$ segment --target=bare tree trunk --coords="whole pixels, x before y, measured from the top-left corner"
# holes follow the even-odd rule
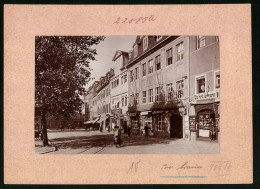
[[[46,118],[45,113],[46,115],[45,111],[42,115],[42,124],[43,122],[42,128],[43,142],[43,146],[48,146],[49,145],[48,141],[47,130]]]

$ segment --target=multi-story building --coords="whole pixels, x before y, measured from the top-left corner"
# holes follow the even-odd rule
[[[213,122],[219,132],[219,112],[220,94],[219,96],[220,88],[220,65],[219,42],[218,37],[214,36],[191,36],[190,39],[190,109],[189,113],[190,119],[194,119],[196,123],[196,128],[191,129],[191,139],[195,140],[196,138],[209,137],[209,130],[210,125]]]
[[[110,78],[113,77],[114,73],[114,71],[112,68],[110,71],[106,73],[106,76],[102,76],[100,79],[99,85],[96,90],[97,96],[96,94],[97,106],[97,113],[100,117],[99,116],[100,120],[98,121],[100,124],[100,131],[111,131],[111,114],[110,108],[111,110],[110,103]]]
[[[114,76],[110,79],[111,95],[111,112],[113,115],[113,122],[119,126],[123,128],[125,128],[127,123],[127,119],[128,101],[128,75],[127,71],[126,66],[128,62],[128,53],[123,51],[116,51],[112,60],[113,61],[115,66],[114,71]]]
[[[137,36],[136,41],[133,46],[133,50],[129,54],[129,63],[126,67],[128,68],[129,80],[128,94],[130,99],[129,115],[131,119],[132,130],[138,133],[143,129],[146,123],[154,132],[155,136],[174,137],[183,138],[185,134],[184,130],[188,125],[188,117],[186,109],[189,95],[188,90],[189,83],[188,78],[189,50],[189,37],[179,36]]]

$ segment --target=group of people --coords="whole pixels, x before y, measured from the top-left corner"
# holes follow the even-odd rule
[[[113,125],[114,142],[114,144],[116,147],[120,147],[122,143],[122,137],[121,139],[122,132],[119,126],[115,125]],[[145,139],[148,139],[151,134],[149,133],[151,129],[150,128],[147,124],[146,124],[144,128],[144,130],[145,134],[144,132]],[[131,127],[128,125],[126,130],[127,132],[128,137],[130,137],[131,133]]]

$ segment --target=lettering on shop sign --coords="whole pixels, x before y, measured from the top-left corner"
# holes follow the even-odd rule
[[[158,17],[153,16],[155,15],[151,15],[149,16],[141,17],[133,18],[117,17],[113,23],[114,24],[141,24],[139,23],[143,24],[141,23],[153,22],[158,19],[156,18]]]
[[[216,97],[216,93],[215,92],[211,92],[211,93],[195,94],[194,97],[194,99],[197,100],[201,100],[215,98]]]

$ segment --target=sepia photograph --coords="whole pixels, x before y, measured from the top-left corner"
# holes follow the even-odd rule
[[[210,154],[219,153],[220,139],[220,65],[219,42],[218,36],[162,36],[139,35],[137,36],[35,36],[35,43],[35,152],[41,154],[177,154]]]

